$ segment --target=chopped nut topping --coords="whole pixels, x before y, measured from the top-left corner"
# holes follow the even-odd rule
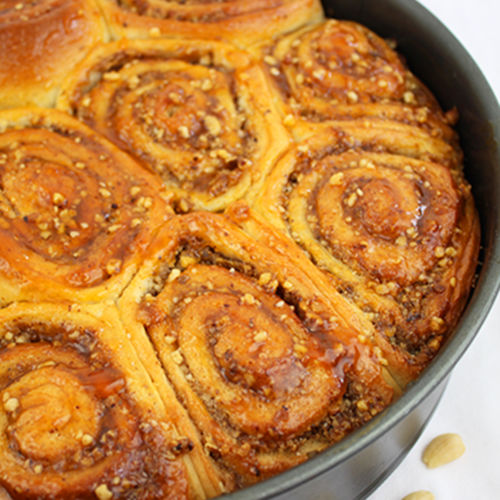
[[[99,192],[102,197],[107,198],[111,196],[111,192],[108,190],[104,188],[99,188]]]
[[[416,229],[412,226],[406,230],[406,234],[410,237],[412,238],[417,236],[418,233]]]
[[[202,65],[207,66],[211,65],[212,60],[211,59],[211,55],[207,54],[200,58],[199,63]]]
[[[106,81],[116,81],[120,79],[120,75],[118,72],[112,71],[110,72],[108,72],[103,75],[103,79]]]
[[[447,247],[445,250],[445,254],[450,257],[452,257],[456,256],[457,252],[457,250],[453,247]]]
[[[344,173],[342,172],[337,172],[330,177],[329,184],[334,185],[339,185],[341,184],[344,177]]]
[[[308,350],[306,346],[299,344],[295,344],[294,347],[294,351],[298,354],[303,354],[307,353]]]
[[[110,259],[106,266],[106,270],[109,275],[111,276],[119,273],[121,269],[122,263],[122,261],[118,259]]]
[[[272,275],[270,273],[266,272],[264,273],[262,273],[259,277],[259,284],[264,285],[268,284],[271,280],[272,279]]]
[[[190,133],[189,129],[185,126],[180,126],[178,129],[178,131],[181,136],[182,137],[186,139],[190,137]]]
[[[179,365],[183,363],[183,357],[180,351],[178,350],[171,352],[171,354],[172,358],[175,363]]]
[[[203,79],[201,83],[201,90],[206,91],[208,91],[212,89],[214,85],[212,81],[208,78],[204,79]]]
[[[219,121],[215,116],[211,115],[207,115],[204,119],[204,123],[208,131],[211,135],[215,136],[219,135],[222,129],[221,125]]]
[[[353,91],[348,91],[347,93],[347,97],[349,101],[354,102],[352,103],[358,102],[358,95]]]
[[[348,198],[346,201],[347,206],[352,207],[353,207],[357,200],[358,196],[356,192],[353,192]]]
[[[435,253],[434,251],[436,257],[439,258],[440,258],[444,257],[445,253],[445,249],[442,247],[438,246],[437,248],[436,246]]]
[[[88,434],[85,434],[81,437],[81,441],[84,446],[88,446],[91,445],[94,441],[93,437],[92,436]]]
[[[245,293],[243,297],[242,298],[242,302],[246,304],[251,305],[255,304],[256,300],[255,300],[254,296],[249,293]]]
[[[295,118],[292,114],[288,114],[284,119],[283,123],[287,126],[293,126],[295,123]]]
[[[326,71],[323,69],[322,68],[315,70],[313,73],[313,77],[317,79],[322,80],[326,75]]]
[[[357,408],[361,411],[367,411],[369,408],[366,402],[367,401],[365,401],[361,399],[356,404]]]
[[[180,266],[185,269],[186,268],[191,265],[196,263],[197,261],[197,259],[196,258],[189,255],[182,254],[179,260],[179,262]]]
[[[52,200],[54,204],[61,204],[65,202],[65,198],[61,193],[57,192],[55,192],[52,197]]]
[[[404,102],[408,104],[415,104],[416,102],[415,96],[413,92],[409,91],[406,91],[403,95]]]
[[[264,62],[269,65],[276,65],[278,62],[274,57],[270,55],[266,55],[264,58]]]
[[[405,236],[399,236],[395,241],[396,245],[397,245],[401,247],[406,247],[407,245],[407,240]]]
[[[113,493],[111,492],[106,484],[102,484],[97,487],[94,491],[99,500],[109,500],[113,497]]]
[[[142,189],[138,186],[132,186],[129,191],[131,196],[136,196],[141,190]]]
[[[16,411],[19,406],[19,400],[16,398],[10,398],[5,401],[4,403],[4,407],[7,412],[12,412]]]
[[[175,281],[181,274],[181,270],[176,268],[174,268],[170,273],[167,280],[169,283]]]
[[[260,331],[254,335],[254,341],[257,342],[261,342],[266,340],[268,336],[268,333],[265,331]]]
[[[444,324],[444,320],[442,318],[435,316],[431,318],[431,329],[435,331],[439,331]]]

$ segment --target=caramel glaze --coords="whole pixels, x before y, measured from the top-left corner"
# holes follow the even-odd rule
[[[351,326],[332,315],[319,289],[305,287],[309,280],[300,264],[290,269],[279,255],[250,238],[224,217],[205,213],[194,213],[171,220],[153,247],[163,248],[154,257],[155,267],[139,307],[137,320],[144,325],[179,399],[185,406],[200,432],[205,448],[212,458],[233,475],[237,485],[243,486],[273,475],[303,461],[344,436],[379,412],[392,398],[392,390],[382,379],[380,369],[366,345],[359,343]],[[131,285],[132,290],[152,271],[147,263]]]
[[[2,112],[0,119],[10,120],[8,127],[0,135],[0,236],[3,242],[3,253],[0,259],[2,273],[22,282],[29,279],[29,269],[35,287],[39,278],[70,288],[82,289],[99,286],[125,272],[149,243],[150,231],[154,231],[168,216],[169,208],[161,196],[161,184],[121,152],[79,123],[60,113],[53,111],[30,110],[25,112]],[[21,126],[16,124],[16,120],[21,120]]]
[[[115,365],[111,357],[96,339],[96,333],[91,328],[55,320],[50,323],[43,321],[28,322],[22,317],[8,319],[2,323],[0,338],[0,392],[2,403],[0,411],[0,426],[4,430],[0,443],[0,483],[13,498],[94,498],[103,488],[119,498],[181,498],[187,496],[187,484],[182,466],[175,458],[187,452],[191,446],[189,442],[167,442],[161,433],[153,431],[155,423],[144,422],[127,392],[125,376]]]

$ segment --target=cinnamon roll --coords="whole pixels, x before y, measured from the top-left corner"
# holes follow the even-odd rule
[[[278,155],[288,144],[288,136],[274,110],[269,90],[260,68],[251,62],[249,55],[224,44],[208,41],[124,41],[103,45],[86,60],[70,80],[59,105],[136,157],[146,167],[160,175],[169,189],[177,195],[177,206],[182,211],[197,208],[220,210],[234,200],[258,191],[263,179]]]
[[[163,36],[168,37],[198,38],[230,41],[245,47],[251,44],[297,28],[309,22],[318,21],[324,17],[320,0],[226,0],[222,2],[215,0],[191,0],[187,1],[173,0],[149,0],[145,1],[131,0],[120,1],[116,0],[98,0],[114,38],[147,38]]]
[[[432,94],[408,70],[397,53],[386,42],[364,26],[348,21],[329,20],[318,25],[306,27],[269,44],[263,51],[263,59],[270,79],[281,103],[281,110],[287,124],[302,138],[304,125],[329,120],[348,120],[347,126],[362,128],[385,128],[382,133],[416,135],[419,142],[432,141],[445,152],[457,144],[456,134],[450,126],[456,119],[456,112],[443,113]]]
[[[324,20],[320,0],[31,0],[24,2],[0,1],[0,109],[0,132],[0,497],[36,499],[206,499],[246,487],[300,464],[381,414],[434,358],[459,319],[473,282],[479,247],[479,225],[470,190],[462,172],[463,156],[455,130],[456,110],[444,112],[428,89],[412,74],[391,43],[351,21]]]
[[[381,363],[368,344],[359,341],[360,327],[345,314],[349,306],[338,293],[338,308],[333,308],[320,287],[329,285],[320,272],[302,255],[293,250],[294,244],[260,221],[253,218],[246,205],[239,204],[231,208],[230,217],[200,212],[176,217],[168,221],[152,247],[153,252],[126,291],[119,305],[133,341],[146,333],[152,341],[168,378],[197,428],[207,453],[232,475],[237,486],[243,486],[273,475],[305,460],[361,425],[381,411],[392,399],[393,387],[385,380]],[[259,234],[267,234],[272,244],[264,246],[237,225],[246,223],[257,225]],[[298,257],[294,260],[285,258],[289,250]]]
[[[83,308],[40,303],[13,305],[0,310],[0,485],[15,499],[97,498],[101,500],[112,498],[194,498],[184,460],[194,446],[189,438],[179,432],[169,415],[176,412],[175,406],[167,412],[158,401],[156,392],[121,329],[116,313],[98,319]]]
[[[0,112],[0,304],[18,300],[65,299],[73,301],[97,301],[117,297],[137,268],[143,253],[155,231],[172,212],[160,182],[113,145],[82,124],[62,112],[32,108]]]
[[[0,11],[0,108],[34,105],[43,106],[53,106],[61,83],[66,74],[68,61],[74,64],[81,60],[98,41],[106,41],[108,37],[105,23],[94,0],[33,0],[25,1],[8,0],[1,2]]]
[[[377,342],[393,373],[403,385],[417,376],[420,371],[434,356],[461,313],[473,279],[479,244],[479,226],[469,187],[460,171],[450,169],[443,165],[394,154],[357,148],[326,127],[323,132],[294,148],[283,157],[269,177],[254,207],[299,244],[317,266],[324,270],[341,293],[359,307],[360,312],[371,320],[378,333]]]

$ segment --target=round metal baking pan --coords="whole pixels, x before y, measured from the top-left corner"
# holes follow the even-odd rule
[[[384,37],[397,41],[398,50],[406,59],[410,68],[432,91],[444,109],[457,108],[460,116],[458,127],[465,156],[465,175],[471,183],[481,221],[482,235],[481,267],[478,271],[478,280],[466,310],[454,333],[433,362],[399,400],[361,429],[307,462],[276,477],[227,496],[228,500],[284,499],[350,500],[365,497],[379,485],[396,467],[414,444],[438,403],[452,369],[473,340],[493,303],[500,284],[500,238],[499,233],[500,181],[500,108],[492,91],[475,63],[453,35],[431,14],[414,0],[325,0],[323,4],[329,17],[352,20],[362,23]]]

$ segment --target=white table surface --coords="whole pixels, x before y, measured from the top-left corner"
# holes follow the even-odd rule
[[[400,500],[407,494],[420,489],[431,491],[437,500],[489,500],[500,499],[500,396],[499,384],[500,346],[500,297],[496,302],[474,342],[454,370],[450,382],[440,403],[428,426],[407,457],[385,482],[370,496],[368,500]],[[479,65],[500,100],[500,0],[419,0],[453,32]],[[461,435],[466,445],[466,453],[457,461],[436,469],[426,469],[421,460],[421,454],[427,443],[434,437],[444,432],[455,432]]]

